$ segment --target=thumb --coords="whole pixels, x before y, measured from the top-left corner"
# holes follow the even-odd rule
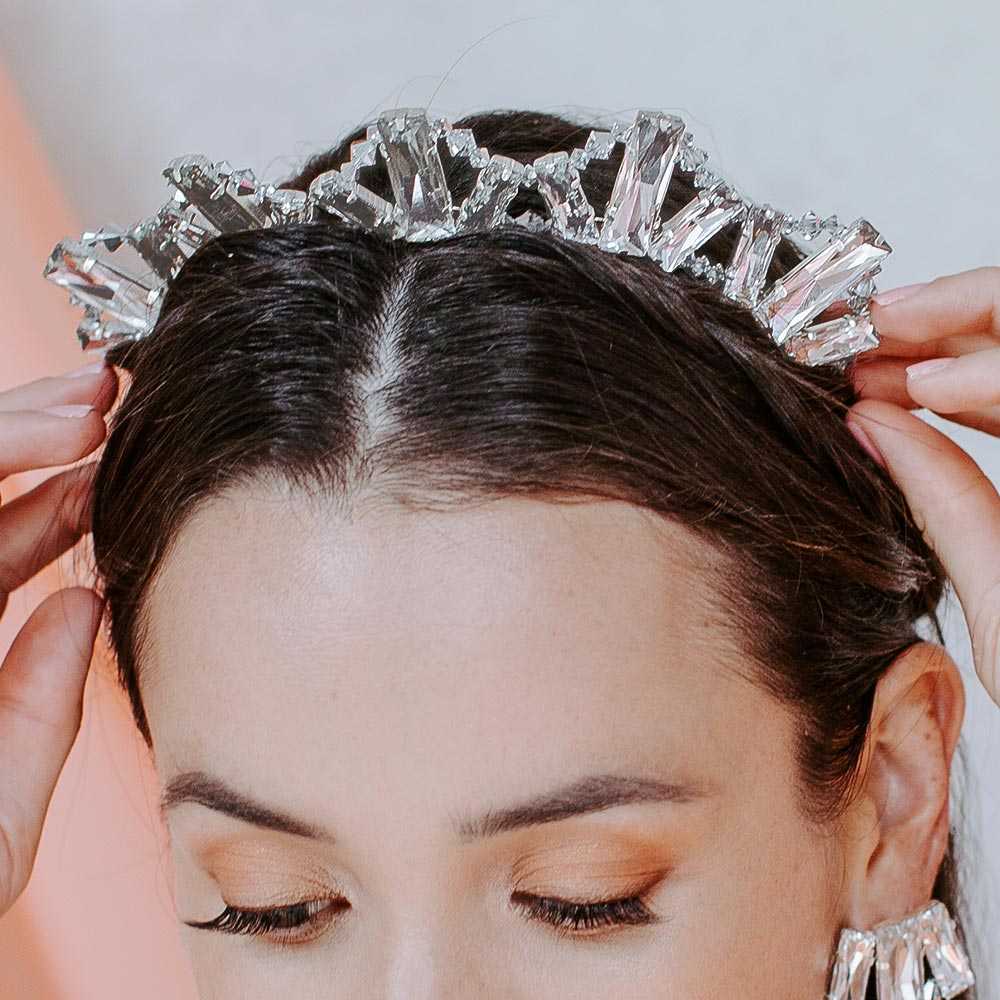
[[[7,910],[23,890],[31,874],[44,821],[54,788],[78,732],[82,714],[84,686],[104,603],[94,591],[77,586],[49,594],[33,612],[16,636],[0,670],[0,914]]]
[[[968,625],[977,672],[992,698],[1000,705],[1000,494],[972,457],[944,433],[900,406],[879,399],[865,399],[851,408],[847,423],[857,426],[872,440],[889,473],[902,489],[924,537],[941,560],[959,598]]]

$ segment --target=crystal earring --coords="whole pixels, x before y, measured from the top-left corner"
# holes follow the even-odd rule
[[[897,922],[883,922],[868,932],[847,928],[841,932],[827,1000],[866,1000],[871,970],[875,970],[878,1000],[950,1000],[975,984],[974,976],[954,923],[945,905],[938,901],[932,901],[921,910]],[[925,959],[930,971],[930,979],[926,978]]]

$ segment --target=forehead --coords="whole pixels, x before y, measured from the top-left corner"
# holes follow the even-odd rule
[[[388,509],[349,519],[327,504],[275,487],[242,488],[203,505],[179,532],[149,593],[141,685],[154,739],[180,767],[206,766],[238,777],[250,754],[295,760],[337,779],[377,754],[381,768],[446,767],[456,780],[480,781],[484,767],[515,789],[529,767],[565,774],[568,760],[612,771],[627,745],[630,763],[655,767],[669,753],[672,771],[703,763],[707,745],[760,718],[762,694],[738,677],[738,654],[718,620],[720,612],[705,571],[716,557],[684,529],[623,501],[556,504],[520,497],[430,513]],[[252,773],[265,781],[267,766],[258,759]]]

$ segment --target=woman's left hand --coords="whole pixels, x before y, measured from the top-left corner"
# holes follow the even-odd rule
[[[974,460],[947,436],[909,411],[923,407],[960,424],[1000,437],[1000,267],[983,267],[884,292],[872,301],[872,319],[881,341],[878,347],[857,357],[852,374],[861,399],[849,412],[848,425],[867,434],[886,469],[903,491],[928,542],[941,559],[959,597],[968,624],[977,674],[994,700],[1000,705],[1000,494]],[[917,363],[929,358],[942,360],[939,367],[922,369]]]

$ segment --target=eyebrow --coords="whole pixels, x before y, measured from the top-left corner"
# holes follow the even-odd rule
[[[476,818],[464,818],[454,823],[455,832],[464,840],[488,838],[502,833],[629,804],[656,803],[686,803],[705,797],[711,792],[704,786],[688,783],[675,783],[644,777],[610,774],[597,774],[581,778],[552,791],[537,795],[520,804],[502,809],[491,809]],[[171,809],[183,803],[194,803],[258,827],[319,840],[334,841],[333,836],[322,828],[254,799],[232,787],[221,779],[199,770],[181,772],[168,781],[160,798],[160,809],[164,819]]]

